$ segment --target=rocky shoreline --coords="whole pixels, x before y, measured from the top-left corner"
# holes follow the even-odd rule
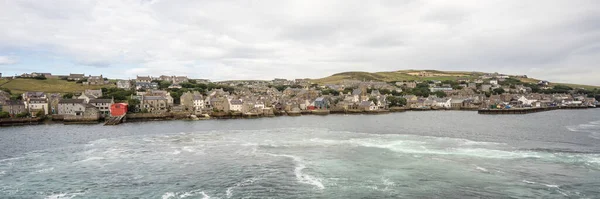
[[[535,113],[545,111],[572,109],[578,110],[583,109],[590,109],[587,107],[562,107],[558,108],[506,109],[507,110],[499,109],[494,110],[478,109],[421,109],[398,107],[394,107],[389,109],[383,110],[368,111],[356,109],[338,110],[288,111],[275,111],[269,114],[260,114],[256,113],[250,114],[245,114],[237,112],[230,113],[222,112],[216,112],[209,114],[205,114],[197,115],[189,113],[129,113],[123,118],[123,123],[155,121],[184,120],[191,120],[228,119],[248,119],[270,117],[290,116],[290,117],[306,115],[318,115],[322,116],[331,115],[373,115],[414,111],[476,111],[480,114],[520,114]],[[75,124],[96,124],[104,122],[105,118],[100,118],[96,120],[87,119],[75,120],[72,119],[68,120],[59,116],[52,116],[43,118],[8,118],[0,119],[0,127],[7,126],[13,126],[34,125],[54,123],[62,123],[66,125]]]

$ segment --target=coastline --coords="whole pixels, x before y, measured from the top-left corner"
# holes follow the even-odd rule
[[[540,108],[518,109],[428,109],[406,108],[396,107],[384,110],[369,111],[353,109],[341,110],[306,111],[294,112],[293,111],[287,112],[283,111],[270,114],[253,114],[231,113],[218,112],[210,114],[206,114],[202,117],[187,113],[163,113],[159,114],[151,113],[129,113],[121,120],[123,121],[116,124],[125,123],[160,121],[183,120],[193,121],[208,120],[239,119],[253,119],[260,118],[283,117],[287,116],[292,117],[298,117],[304,115],[314,115],[318,116],[337,115],[374,115],[409,112],[440,111],[457,111],[478,112],[479,115],[517,115],[559,110],[583,110],[600,108],[600,107],[552,107]],[[42,118],[10,118],[0,119],[0,127],[21,126],[29,125],[52,124],[76,125],[99,124],[110,120],[110,118],[103,118],[96,120],[88,120],[88,119],[65,121],[57,117],[50,116]]]

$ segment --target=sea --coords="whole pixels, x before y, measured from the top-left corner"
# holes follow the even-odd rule
[[[0,198],[149,198],[168,199],[193,198],[452,198],[600,198],[600,109],[561,110],[521,115],[482,115],[469,111],[442,111],[394,113],[379,115],[343,115],[283,117],[266,118],[190,121],[158,121],[126,123],[117,126],[49,124],[0,128]]]

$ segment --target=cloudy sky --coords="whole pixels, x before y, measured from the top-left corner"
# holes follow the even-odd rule
[[[100,0],[96,1],[78,0],[0,0],[0,72],[6,75],[34,72],[102,74],[111,78],[130,78],[140,75],[170,74],[217,80],[237,79],[310,78],[322,77],[345,71],[389,71],[405,69],[427,69],[496,72],[523,74],[553,81],[600,85],[600,0],[484,0],[391,0],[377,1],[327,0],[303,1],[263,0],[228,1],[200,0]]]

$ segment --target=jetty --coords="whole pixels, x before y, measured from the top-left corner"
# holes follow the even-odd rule
[[[105,123],[104,125],[106,126],[107,125],[117,125],[123,122],[123,120],[125,116],[126,115],[120,115],[122,116],[112,117],[108,118]]]

